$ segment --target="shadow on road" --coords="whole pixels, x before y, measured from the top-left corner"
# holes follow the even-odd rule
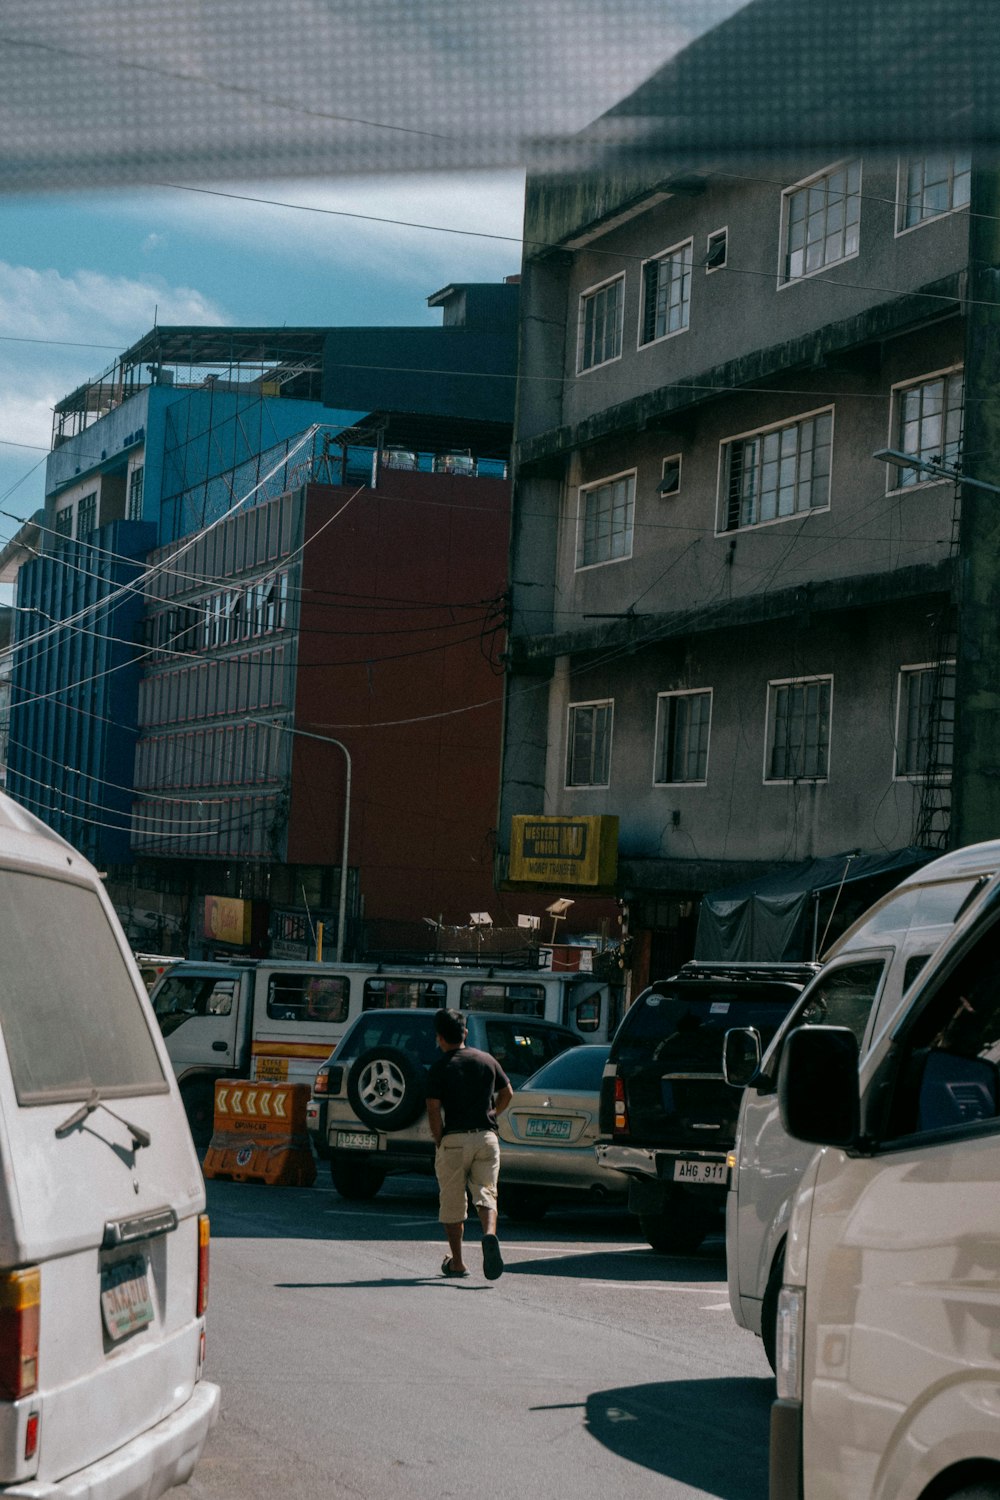
[[[591,1435],[617,1456],[723,1500],[766,1500],[768,1489],[768,1437],[770,1405],[774,1398],[774,1383],[768,1379],[734,1378],[711,1380],[673,1381],[599,1391],[586,1399],[586,1424]],[[739,1464],[733,1464],[734,1450],[740,1454]]]
[[[670,1256],[656,1253],[649,1249],[621,1249],[597,1250],[556,1257],[551,1255],[528,1260],[508,1261],[506,1269],[508,1274],[607,1280],[622,1283],[656,1281],[715,1283],[725,1279],[725,1249],[722,1245],[717,1248],[711,1246],[696,1253],[682,1256]],[[516,1245],[516,1241],[506,1235],[504,1243]]]

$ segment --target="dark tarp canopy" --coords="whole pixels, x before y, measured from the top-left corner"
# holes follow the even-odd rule
[[[871,854],[855,851],[809,860],[768,876],[705,894],[701,903],[695,949],[697,960],[805,961],[816,957],[865,909],[912,871],[936,856],[926,850],[911,846],[892,852]]]

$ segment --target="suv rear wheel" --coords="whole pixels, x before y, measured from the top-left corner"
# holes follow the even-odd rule
[[[334,1187],[340,1196],[348,1200],[357,1201],[369,1200],[377,1195],[385,1180],[385,1172],[365,1162],[340,1162],[331,1160],[331,1175]]]
[[[362,1053],[355,1061],[348,1075],[347,1086],[348,1098],[357,1117],[372,1130],[389,1132],[401,1130],[415,1121],[423,1111],[426,1100],[426,1074],[421,1064],[398,1048],[376,1046]]]

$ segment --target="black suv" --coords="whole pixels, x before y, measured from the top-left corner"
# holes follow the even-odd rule
[[[334,1186],[345,1199],[373,1198],[389,1173],[433,1173],[434,1148],[425,1108],[427,1068],[442,1055],[436,1045],[433,1011],[401,1008],[364,1012],[348,1027],[334,1052],[318,1072],[307,1110],[307,1125],[318,1155],[329,1160]],[[468,1045],[493,1054],[515,1089],[545,1063],[583,1038],[557,1023],[511,1014],[471,1012],[466,1015]]]
[[[759,1034],[760,1056],[802,989],[819,969],[820,964],[691,963],[668,980],[656,982],[638,996],[617,1029],[602,1082],[597,1152],[600,1163],[629,1175],[629,1208],[638,1215],[643,1234],[654,1249],[668,1253],[695,1250],[724,1211],[728,1178],[727,1156],[734,1143],[741,1090],[726,1083],[723,1071],[723,1046],[727,1031],[748,1028]]]

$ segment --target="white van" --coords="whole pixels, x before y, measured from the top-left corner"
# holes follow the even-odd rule
[[[218,1410],[219,1388],[202,1380],[208,1264],[208,1234],[203,1181],[168,1058],[134,960],[95,870],[76,851],[9,799],[0,794],[0,1498],[150,1500],[189,1478]]]
[[[778,1399],[772,1411],[771,1500],[904,1500],[933,1496],[935,1500],[996,1500],[1000,1495],[1000,879],[998,875],[925,967],[893,1024],[876,1037],[860,1063],[856,1036],[842,1027],[801,1028],[788,1036],[779,1076],[779,1099],[786,1130],[820,1150],[814,1156],[793,1207],[778,1315],[777,1354]]]
[[[793,1028],[823,1023],[850,1027],[856,1036],[862,1056],[893,1019],[908,988],[936,948],[950,934],[959,915],[982,894],[987,881],[1000,867],[1000,842],[986,842],[948,854],[918,869],[864,913],[827,953],[821,974],[807,986],[763,1055],[746,1033],[730,1032],[723,1057],[727,1081],[745,1086],[732,1150],[726,1212],[727,1261],[730,1303],[737,1323],[762,1337],[767,1357],[774,1368],[775,1321],[791,1207],[800,1180],[814,1154],[811,1147],[788,1136],[780,1121],[775,1083],[786,1037]]]
[[[195,1141],[206,1145],[212,1134],[215,1081],[228,1077],[312,1084],[316,1073],[353,1020],[365,1010],[391,1008],[449,1008],[523,1015],[567,1025],[585,1040],[607,1041],[617,1018],[613,1009],[617,992],[593,973],[555,973],[525,968],[418,964],[410,967],[357,963],[334,964],[271,959],[230,963],[186,961],[175,964],[152,989],[151,998],[181,1090]]]

